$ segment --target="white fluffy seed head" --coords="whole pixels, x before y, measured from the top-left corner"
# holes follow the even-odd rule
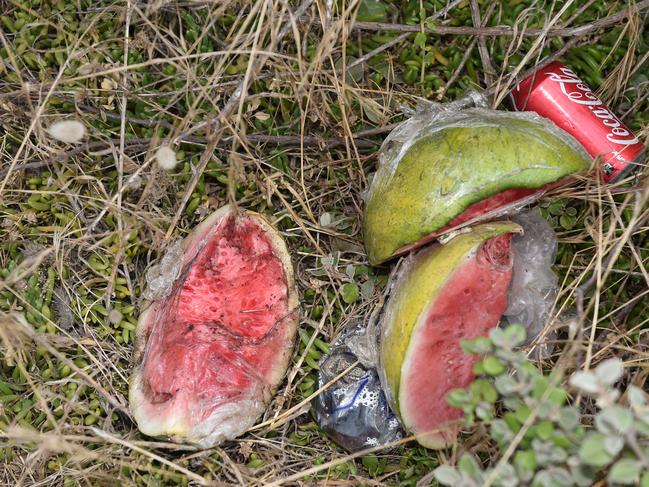
[[[108,319],[111,324],[115,324],[120,322],[121,320],[122,322],[123,317],[122,313],[118,310],[114,308],[109,312]]]
[[[177,160],[176,154],[173,149],[168,146],[161,146],[156,152],[155,156],[158,164],[161,169],[169,171],[174,169],[176,166],[178,161]]]
[[[54,123],[48,127],[47,132],[52,138],[58,141],[71,144],[80,142],[86,134],[86,128],[79,120],[63,120]]]

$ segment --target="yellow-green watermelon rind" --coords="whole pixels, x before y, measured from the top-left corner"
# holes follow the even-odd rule
[[[379,324],[381,331],[380,357],[382,377],[383,382],[396,414],[400,415],[398,402],[402,368],[410,344],[410,340],[420,319],[434,302],[436,297],[462,262],[473,255],[473,250],[478,248],[483,242],[502,234],[523,232],[519,225],[509,222],[496,222],[477,225],[466,233],[462,233],[443,245],[437,245],[423,250],[406,260],[403,269],[395,279],[394,287]]]
[[[408,147],[402,147],[400,158],[380,166],[371,185],[364,218],[364,236],[366,249],[370,263],[379,264],[394,256],[398,250],[442,228],[471,205],[508,189],[522,188],[533,189],[555,182],[569,175],[587,170],[591,160],[580,145],[571,137],[549,121],[529,113],[499,112],[481,109],[462,111],[456,116],[457,120],[445,119],[441,128],[418,139]]]

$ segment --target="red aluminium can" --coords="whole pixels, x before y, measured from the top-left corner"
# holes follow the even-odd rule
[[[553,62],[521,81],[510,93],[512,104],[516,111],[532,111],[552,121],[579,141],[591,156],[600,158],[602,162],[602,172],[604,180],[608,182],[619,180],[643,162],[645,155],[645,148],[642,142],[613,114],[581,79],[568,67],[558,62]]]

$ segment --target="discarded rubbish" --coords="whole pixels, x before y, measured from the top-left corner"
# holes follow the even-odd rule
[[[149,271],[148,301],[138,323],[134,351],[134,369],[130,383],[130,407],[140,430],[147,435],[168,437],[175,441],[210,447],[244,433],[263,412],[284,374],[291,354],[296,330],[298,301],[290,258],[281,236],[259,215],[225,206],[211,215],[180,244],[172,246],[170,256],[163,258],[159,267]]]
[[[403,437],[403,431],[398,420],[389,407],[376,369],[377,351],[377,336],[362,323],[352,323],[331,343],[331,352],[320,361],[318,386],[323,387],[350,367],[354,366],[347,374],[333,384],[315,399],[313,405],[316,418],[322,429],[339,445],[352,452],[376,446],[386,445]]]
[[[552,269],[557,250],[557,239],[551,227],[536,208],[514,215],[510,219],[518,226],[507,223],[483,224],[448,241],[447,248],[458,248],[458,253],[447,252],[436,257],[415,277],[415,268],[422,257],[405,257],[390,284],[392,294],[401,293],[401,297],[393,297],[399,304],[388,302],[391,310],[398,307],[400,317],[416,300],[423,307],[429,306],[430,325],[439,329],[430,331],[428,342],[413,342],[412,350],[422,355],[423,366],[413,369],[410,383],[431,395],[445,396],[444,384],[448,382],[449,391],[472,379],[470,357],[461,352],[459,344],[462,339],[483,335],[500,320],[501,326],[516,323],[524,325],[529,343],[539,335],[550,316],[558,290],[558,279]],[[379,359],[378,354],[381,327],[391,326],[388,340],[407,340],[408,330],[405,320],[390,320],[385,310],[379,323],[354,324],[343,331],[331,346],[331,353],[320,360],[319,387],[324,386],[358,361],[351,371],[317,397],[313,405],[317,421],[325,432],[337,443],[351,452],[372,446],[386,445],[405,436],[401,424],[389,406],[377,371]],[[424,437],[421,441],[425,446],[441,447],[453,438],[455,433],[452,429],[439,436]],[[445,415],[461,417],[461,412],[449,407],[444,400],[437,399],[431,419]],[[445,364],[440,357],[427,355],[425,344],[433,340],[438,354],[454,355],[453,364]],[[491,278],[466,270],[471,259],[475,260],[481,273],[491,274]],[[418,385],[418,376],[424,381],[436,378],[438,388],[428,384]],[[511,232],[486,240],[486,244],[479,240],[499,231]],[[475,246],[458,261],[458,254],[476,242]],[[443,246],[420,251],[424,255],[442,250]],[[481,325],[477,317],[490,317]],[[511,251],[505,242],[511,235]],[[494,281],[493,276],[500,276],[504,282]],[[415,393],[416,400],[426,397]],[[390,350],[407,346],[402,343]],[[422,284],[428,278],[430,287]],[[411,325],[416,319],[409,315]],[[414,328],[409,335],[414,338]]]
[[[409,251],[449,231],[519,210],[540,197],[546,190],[572,174],[587,170],[591,160],[580,144],[552,122],[533,113],[512,113],[478,108],[456,109],[457,105],[436,105],[417,113],[392,131],[383,144],[379,158],[379,166],[368,190],[364,218],[364,240],[370,263],[377,264]]]
[[[607,182],[619,180],[641,165],[646,156],[646,150],[643,143],[634,135],[569,67],[557,62],[553,62],[522,80],[510,93],[513,109],[535,112],[553,121],[556,125],[575,137],[584,147],[591,156],[601,158],[603,179]]]
[[[556,236],[553,230],[546,220],[542,217],[538,209],[534,208],[511,217],[511,220],[523,227],[523,234],[515,235],[512,240],[512,249],[514,262],[512,279],[508,296],[508,306],[504,314],[503,320],[505,324],[522,324],[525,328],[528,342],[532,341],[540,334],[552,311],[559,287],[558,278],[552,269],[556,256],[558,244]]]

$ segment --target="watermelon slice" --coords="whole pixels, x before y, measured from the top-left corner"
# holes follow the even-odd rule
[[[416,248],[452,230],[497,217],[534,201],[550,188],[563,184],[568,176],[588,169],[591,159],[577,141],[549,121],[534,114],[505,112],[482,109],[468,109],[457,113],[445,114],[408,137],[404,137],[403,130],[395,132],[394,140],[387,138],[379,167],[370,187],[363,221],[365,245],[370,263],[378,264]]]
[[[140,430],[147,435],[168,437],[175,441],[210,447],[244,433],[263,412],[284,375],[292,350],[297,324],[297,295],[290,258],[281,236],[258,214],[236,210],[226,206],[211,215],[184,240],[178,262],[179,272],[168,295],[146,303],[137,326],[134,360],[135,365],[130,384],[130,408]]]
[[[480,225],[455,237],[446,244],[429,247],[407,258],[395,279],[390,296],[379,322],[381,333],[380,359],[382,383],[394,408],[406,430],[416,435],[419,443],[430,448],[443,448],[455,439],[458,430],[451,424],[462,417],[462,411],[447,404],[447,395],[452,389],[467,387],[473,378],[472,369],[477,358],[464,354],[459,343],[463,340],[487,335],[489,330],[497,325],[507,306],[508,289],[512,274],[511,239],[512,233],[520,233],[521,228],[513,223],[500,222]]]

